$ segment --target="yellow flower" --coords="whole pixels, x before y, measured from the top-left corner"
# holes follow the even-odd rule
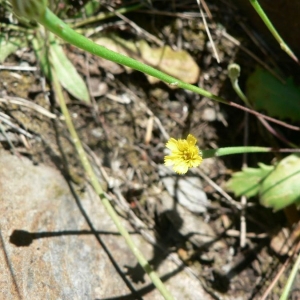
[[[197,140],[192,134],[189,134],[187,139],[178,139],[170,138],[168,142],[166,143],[166,147],[171,150],[171,155],[165,156],[164,162],[167,167],[173,165],[174,171],[179,174],[185,174],[188,170],[190,168],[199,166],[202,161],[202,154],[198,147],[196,146]]]

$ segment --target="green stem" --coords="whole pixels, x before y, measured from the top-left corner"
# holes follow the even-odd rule
[[[299,127],[290,125],[286,123],[258,113],[254,111],[230,101],[224,99],[196,86],[186,83],[145,64],[137,61],[133,59],[110,50],[93,42],[75,31],[68,26],[48,9],[44,5],[41,1],[35,0],[18,0],[13,0],[20,5],[19,13],[25,14],[25,17],[33,19],[46,27],[47,29],[71,44],[76,46],[93,54],[109,60],[142,72],[157,78],[171,85],[194,92],[211,99],[243,110],[258,116],[258,115],[266,119],[291,129],[299,131]],[[26,8],[25,12],[22,11],[23,4],[26,4]],[[36,10],[31,10],[32,7],[36,7]],[[36,4],[39,3],[40,7]]]
[[[286,52],[291,58],[297,62],[299,62],[298,59],[293,52],[281,37],[267,16],[257,0],[250,0],[251,5],[252,5],[269,30],[274,37],[278,42],[282,50]]]
[[[90,53],[114,62],[142,72],[159,79],[174,86],[192,91],[201,95],[222,103],[229,104],[228,101],[194,85],[185,83],[154,68],[121,54],[117,53],[97,44],[76,32],[72,29],[48,9],[46,9],[45,13],[37,16],[36,21],[61,38],[71,44]]]
[[[105,196],[103,190],[91,165],[88,159],[84,149],[82,145],[72,122],[68,109],[64,100],[63,93],[56,74],[55,75],[55,70],[51,69],[52,75],[52,79],[55,92],[63,114],[65,118],[65,121],[72,138],[82,164],[94,189],[99,196],[106,210],[116,226],[121,235],[123,236],[127,244],[138,261],[145,271],[149,276],[156,287],[160,292],[164,298],[168,300],[172,300],[173,298],[164,285],[157,274],[153,271],[148,262],[140,251],[136,246],[133,241],[126,229],[123,227],[117,214],[107,198]]]
[[[242,101],[246,104],[247,107],[251,107],[249,103],[248,99],[244,93],[242,91],[239,86],[238,79],[240,75],[240,66],[237,64],[231,64],[229,65],[228,66],[228,75],[231,81],[232,85],[233,88]]]
[[[268,147],[250,146],[242,146],[238,147],[228,147],[220,148],[216,149],[202,150],[202,155],[203,159],[219,156],[222,156],[235,154],[252,153],[256,153],[260,152],[261,153],[272,152],[276,152],[277,151],[272,148]],[[290,149],[290,152],[294,152],[296,150],[294,149]]]
[[[300,264],[300,253],[299,253],[296,261],[293,266],[293,268],[288,279],[283,291],[282,296],[281,294],[280,300],[287,300],[292,287],[292,285],[299,270]]]

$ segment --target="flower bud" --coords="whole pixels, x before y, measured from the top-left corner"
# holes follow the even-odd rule
[[[234,81],[238,80],[238,78],[240,75],[241,70],[239,65],[234,63],[229,65],[228,66],[228,76],[232,82],[236,82]]]

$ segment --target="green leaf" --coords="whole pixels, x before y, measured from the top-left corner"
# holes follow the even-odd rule
[[[287,80],[286,84],[282,84],[279,80],[274,77],[267,71],[260,68],[257,68],[248,78],[246,85],[246,94],[255,109],[258,110],[267,111],[270,116],[282,119],[289,119],[293,121],[300,121],[300,89],[295,85],[291,79]]]
[[[244,168],[242,171],[234,173],[232,177],[226,184],[226,189],[229,191],[234,192],[235,196],[239,196],[244,195],[248,197],[252,197],[256,195],[259,191],[261,182],[271,173],[275,166],[269,166],[259,162],[259,168]]]
[[[36,38],[32,40],[33,47],[38,58],[43,72],[48,79],[51,80],[50,71],[49,61],[49,57],[51,57],[51,61],[61,84],[71,95],[78,99],[86,102],[90,102],[88,90],[86,85],[74,66],[67,57],[64,52],[63,49],[59,44],[57,38],[51,33],[49,33],[49,41],[47,41],[51,47],[45,47],[45,38],[39,33]]]
[[[300,205],[300,155],[293,154],[280,161],[273,171],[262,183],[259,190],[260,199],[260,203],[265,206],[271,207],[276,211],[284,208],[292,204]]]
[[[88,17],[94,14],[96,10],[97,12],[101,6],[102,5],[98,2],[100,1],[87,1],[89,2],[85,5],[84,9],[85,7],[85,12],[87,17]]]
[[[0,50],[1,48],[0,55],[0,63],[3,63],[7,57],[25,44],[25,42],[20,38],[14,37],[16,38],[11,38],[7,39],[5,36],[1,35],[0,36]]]
[[[88,90],[86,85],[74,66],[65,54],[62,47],[58,43],[57,39],[51,39],[50,48],[51,61],[61,84],[68,92],[76,98],[86,102],[90,102]]]

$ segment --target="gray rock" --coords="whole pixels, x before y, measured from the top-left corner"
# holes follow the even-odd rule
[[[87,185],[85,192],[80,191],[80,196],[74,197],[61,173],[55,169],[42,165],[34,166],[28,158],[13,156],[4,151],[0,150],[0,265],[0,299],[103,299],[130,295],[131,299],[140,299],[133,291],[139,291],[142,299],[163,299],[158,291],[151,288],[149,279],[145,276],[145,283],[134,283],[126,273],[126,266],[136,265],[136,260],[105,211],[99,199]],[[176,299],[210,299],[201,287],[200,281],[183,271],[178,272],[178,266],[170,260],[164,260],[160,265],[157,271],[162,277],[167,276],[166,286]],[[131,234],[137,246],[143,253],[150,260],[153,252],[152,246],[147,243],[138,234]],[[126,220],[122,220],[123,224],[129,231],[133,231]]]
[[[169,193],[172,197],[177,198],[178,203],[185,207],[192,212],[197,213],[203,213],[207,211],[207,207],[210,203],[207,198],[206,194],[202,189],[202,184],[200,178],[195,176],[177,176],[171,168],[163,165],[159,165],[159,174],[165,187]]]

